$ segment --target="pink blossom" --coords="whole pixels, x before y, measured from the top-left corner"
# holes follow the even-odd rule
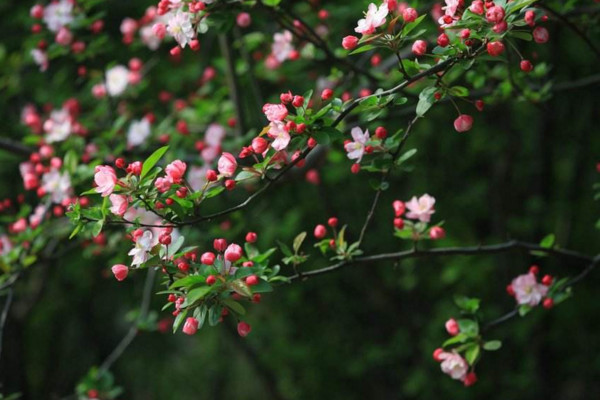
[[[360,33],[364,35],[372,34],[375,32],[376,28],[382,25],[386,22],[386,18],[389,12],[388,7],[386,2],[378,7],[373,3],[368,5],[368,10],[364,18],[359,20],[354,32]]]
[[[435,203],[435,198],[427,194],[423,194],[420,198],[413,196],[410,201],[406,202],[405,205],[408,211],[405,216],[410,219],[417,219],[423,222],[429,222],[432,214],[435,213],[434,207]]]
[[[157,23],[152,26],[152,31],[157,38],[162,40],[165,37],[166,33],[166,26],[162,23]]]
[[[417,40],[413,43],[412,47],[412,51],[415,55],[420,56],[424,55],[426,53],[427,47],[427,42],[423,40]]]
[[[110,211],[114,214],[122,217],[126,212],[128,208],[129,202],[127,196],[123,195],[111,194],[109,198],[112,204]]]
[[[270,127],[268,132],[268,136],[275,139],[272,143],[272,147],[277,151],[281,151],[285,149],[288,145],[291,139],[291,138],[283,122],[271,122]]]
[[[272,104],[266,103],[263,107],[262,111],[270,122],[282,121],[288,116],[288,111],[284,104]]]
[[[441,367],[442,372],[448,375],[453,379],[458,380],[464,380],[467,374],[468,370],[468,364],[458,353],[454,352],[450,353],[446,352],[442,352],[438,357],[438,359],[442,360]]]
[[[237,167],[237,162],[235,157],[230,153],[224,151],[218,161],[218,170],[220,174],[226,177],[230,177],[234,174]]]
[[[474,0],[469,8],[469,10],[475,14],[482,15],[484,11],[484,4],[482,0]]]
[[[354,160],[359,164],[365,152],[365,146],[370,137],[367,129],[364,133],[360,127],[354,127],[351,131],[351,135],[354,141],[346,144],[345,149],[348,154],[347,155],[349,159]]]
[[[27,226],[27,221],[24,219],[26,218],[21,218],[12,224],[11,228],[12,232],[19,233],[20,233],[26,230]]]
[[[55,41],[60,45],[65,46],[69,45],[73,39],[73,35],[70,30],[66,27],[61,27],[58,31],[55,37]]]
[[[141,236],[137,238],[136,243],[134,248],[129,251],[128,255],[133,256],[132,266],[140,265],[146,262],[149,258],[148,254],[152,248],[154,235],[150,230],[145,230]]]
[[[186,163],[180,160],[175,160],[166,167],[165,171],[168,179],[169,179],[174,183],[180,183],[186,171],[187,166]]]
[[[126,18],[121,22],[120,29],[121,33],[124,35],[129,36],[133,35],[137,29],[138,26],[136,20],[135,20],[131,18]]]
[[[513,280],[511,285],[515,295],[518,304],[524,305],[534,306],[538,305],[548,292],[548,287],[537,282],[536,277],[533,273],[527,273],[519,276]]]
[[[244,28],[248,27],[251,23],[251,15],[246,12],[241,12],[243,13],[239,13],[236,17],[236,21],[237,25],[243,28]]]
[[[117,181],[117,177],[114,169],[111,166],[101,165],[100,166],[96,166],[95,171],[94,180],[97,186],[95,190],[102,195],[102,198],[112,194]]]
[[[273,38],[274,40],[272,47],[272,54],[276,60],[279,64],[289,58],[294,49],[292,44],[293,37],[291,31],[286,30],[281,33],[275,33]]]
[[[162,193],[166,192],[170,189],[172,185],[172,181],[168,178],[158,177],[155,182],[155,186],[160,193]]]
[[[221,125],[216,123],[211,123],[208,127],[205,133],[204,140],[205,144],[211,147],[216,147],[220,146],[222,141],[226,134],[225,128]]]
[[[171,17],[168,22],[167,29],[168,33],[177,41],[179,45],[183,48],[193,39],[195,35],[193,27],[191,20],[191,14],[183,11],[179,11]]]

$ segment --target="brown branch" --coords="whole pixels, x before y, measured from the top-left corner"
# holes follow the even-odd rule
[[[5,151],[17,154],[21,156],[28,156],[34,152],[34,149],[31,148],[18,142],[15,142],[9,139],[5,138],[0,138],[0,150],[5,150]]]

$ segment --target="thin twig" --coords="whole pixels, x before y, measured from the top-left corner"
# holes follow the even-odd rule
[[[3,334],[7,319],[9,310],[12,303],[13,296],[15,288],[11,287],[8,292],[8,293],[2,313],[0,317],[0,361],[3,347]]]

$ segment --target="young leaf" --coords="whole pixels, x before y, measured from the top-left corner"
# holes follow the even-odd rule
[[[306,232],[302,232],[296,236],[293,242],[293,248],[295,253],[297,254],[301,246],[307,235],[307,233]]]
[[[500,349],[502,345],[502,342],[498,340],[494,340],[486,342],[485,342],[483,346],[483,349],[489,351],[494,351]]]
[[[156,164],[163,156],[166,152],[170,146],[165,146],[158,149],[143,162],[142,171],[139,179],[143,179],[148,173]]]

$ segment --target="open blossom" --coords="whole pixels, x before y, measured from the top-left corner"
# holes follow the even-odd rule
[[[113,67],[106,71],[106,89],[109,95],[114,97],[120,95],[124,92],[128,85],[129,81],[129,72],[127,68],[121,65],[116,65],[118,66]]]
[[[366,143],[369,139],[369,133],[367,129],[363,134],[361,127],[356,127],[351,130],[351,134],[354,141],[346,144],[345,149],[348,154],[347,155],[349,159],[355,159],[357,163],[360,163],[365,151],[365,147]]]
[[[46,133],[46,142],[51,143],[65,140],[72,132],[73,128],[70,115],[67,110],[64,109],[60,110],[55,110],[51,112],[49,119],[45,121],[43,127]]]
[[[109,198],[112,204],[110,211],[114,214],[122,217],[126,213],[129,204],[128,197],[124,195],[110,194]]]
[[[45,7],[43,17],[43,19],[47,26],[49,30],[56,33],[59,29],[72,22],[74,18],[72,14],[74,1],[66,0],[61,0],[59,1],[53,2]]]
[[[150,123],[147,118],[143,118],[137,121],[133,121],[129,127],[127,134],[127,145],[130,147],[135,147],[140,145],[144,143],[151,133],[151,128]]]
[[[211,123],[208,127],[205,133],[204,141],[207,146],[214,147],[218,147],[221,143],[226,134],[225,128],[221,125],[216,123]]]
[[[275,33],[273,38],[274,40],[272,47],[272,54],[278,62],[282,62],[289,58],[291,54],[294,49],[292,45],[292,41],[293,37],[291,31],[286,30],[281,33]]]
[[[537,282],[536,277],[532,272],[527,274],[521,275],[514,279],[511,285],[515,295],[518,304],[525,305],[534,306],[538,305],[548,292],[548,287],[542,284]]]
[[[423,222],[429,222],[432,214],[435,212],[434,208],[435,202],[435,198],[427,194],[425,194],[418,198],[414,195],[411,200],[405,203],[407,210],[406,217],[412,219],[417,219]]]
[[[102,165],[96,166],[95,171],[94,180],[97,186],[95,190],[99,193],[104,197],[109,196],[113,191],[117,181],[117,177],[114,169],[111,166]]]
[[[358,21],[358,25],[355,29],[355,32],[360,33],[366,35],[374,33],[376,28],[384,24],[387,16],[389,12],[388,8],[387,3],[384,3],[378,7],[373,3],[368,5],[368,10],[364,18]]]
[[[168,179],[175,183],[180,183],[185,173],[187,167],[186,163],[180,160],[176,160],[166,166],[165,171]]]
[[[153,236],[152,231],[146,230],[137,240],[134,248],[129,251],[128,255],[133,256],[132,266],[140,265],[147,261],[149,253],[152,247],[153,240]]]
[[[468,370],[468,365],[466,361],[457,353],[442,352],[438,357],[442,361],[441,366],[441,371],[448,375],[453,379],[458,380],[464,380],[467,374]]]
[[[438,23],[443,27],[451,26],[454,22],[455,16],[457,12],[459,5],[460,7],[461,0],[445,0],[446,5],[441,9],[445,11],[445,14],[439,18]],[[452,18],[452,22],[448,23],[444,20],[448,17]]]
[[[166,192],[170,189],[172,185],[172,181],[168,178],[158,177],[155,182],[155,186],[160,193],[162,193]]]
[[[70,176],[67,172],[60,173],[58,169],[53,169],[42,176],[42,187],[47,194],[50,194],[52,202],[59,204],[65,199],[69,198],[72,191]]]
[[[237,167],[237,162],[234,156],[230,153],[224,152],[221,156],[218,161],[218,170],[220,174],[226,177],[230,177],[234,174]]]
[[[263,106],[263,112],[268,120],[268,121],[272,122],[279,121],[283,121],[287,117],[288,111],[284,104],[270,104],[268,103]]]
[[[194,31],[191,20],[191,14],[187,12],[181,11],[177,11],[168,21],[167,30],[169,34],[173,36],[180,46],[183,48],[193,39],[194,35]]]
[[[33,230],[34,229],[41,224],[48,210],[48,208],[43,204],[41,204],[36,207],[34,211],[29,217],[29,223]]]
[[[271,122],[270,127],[268,133],[267,133],[269,137],[275,139],[272,143],[272,147],[277,151],[281,151],[287,148],[291,138],[283,122]]]
[[[6,254],[11,251],[13,246],[9,239],[7,235],[1,235],[0,238],[0,255],[2,255]]]
[[[48,57],[46,52],[42,50],[35,48],[37,49],[32,49],[30,53],[34,61],[34,63],[40,67],[40,71],[43,72],[47,70],[49,65]]]

